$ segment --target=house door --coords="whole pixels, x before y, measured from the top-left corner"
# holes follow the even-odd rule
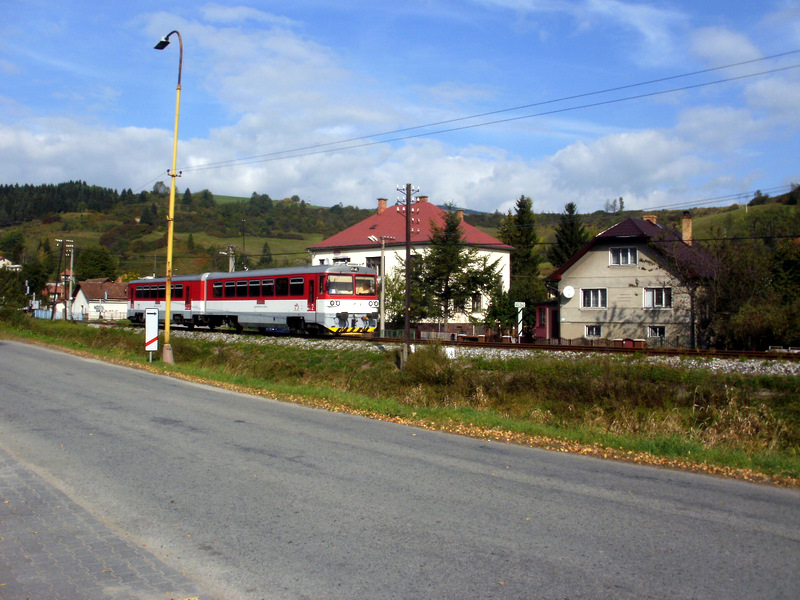
[[[559,309],[553,309],[550,314],[550,321],[551,327],[550,338],[560,338],[560,326]]]

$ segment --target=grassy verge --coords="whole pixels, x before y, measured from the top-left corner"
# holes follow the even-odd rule
[[[334,351],[273,344],[211,342],[172,337],[177,365],[148,364],[141,333],[124,328],[100,329],[79,324],[17,319],[0,320],[0,337],[44,343],[189,379],[337,411],[346,411],[421,427],[577,453],[707,472],[800,487],[800,384],[796,377],[713,373],[703,369],[676,368],[630,356],[587,356],[565,359],[539,353],[530,357],[501,361],[480,358],[449,360],[438,346],[423,347],[410,358],[407,370],[397,370],[397,350],[359,349]]]

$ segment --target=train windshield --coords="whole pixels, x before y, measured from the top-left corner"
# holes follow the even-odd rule
[[[327,278],[327,282],[326,291],[330,294],[346,294],[353,295],[353,277],[350,275],[329,275]]]
[[[376,291],[376,280],[374,277],[364,276],[355,276],[356,288],[356,295],[375,295]]]

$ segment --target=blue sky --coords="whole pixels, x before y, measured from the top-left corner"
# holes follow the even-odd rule
[[[608,199],[623,197],[627,208],[647,209],[744,202],[757,190],[779,193],[800,180],[800,51],[800,0],[635,2],[623,0],[408,0],[400,4],[354,1],[128,2],[0,1],[0,182],[37,184],[76,180],[113,188],[151,189],[156,180],[169,181],[179,50],[175,35],[169,48],[156,52],[153,44],[172,30],[180,31],[184,43],[177,189],[209,189],[216,194],[248,196],[255,191],[278,199],[295,194],[315,205],[376,206],[376,197],[396,198],[396,185],[411,182],[436,203],[450,202],[473,210],[507,211],[521,194],[532,197],[536,211],[559,212],[572,200],[582,213],[602,209]],[[749,61],[739,66],[687,75]]]

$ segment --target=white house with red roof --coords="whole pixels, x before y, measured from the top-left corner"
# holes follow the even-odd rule
[[[378,211],[366,219],[322,241],[307,248],[311,255],[313,264],[333,264],[339,262],[368,266],[380,272],[382,241],[385,246],[385,273],[390,274],[400,268],[405,256],[406,232],[406,207],[404,203],[389,207],[386,199],[378,198]],[[490,235],[463,221],[463,211],[459,211],[464,242],[477,250],[480,256],[487,256],[490,263],[497,261],[504,291],[509,289],[510,282],[510,253],[513,248]],[[429,247],[433,225],[443,228],[446,211],[429,202],[428,196],[420,196],[411,207],[411,244],[413,253],[424,253]],[[478,318],[488,306],[487,299],[476,298],[471,314]]]

